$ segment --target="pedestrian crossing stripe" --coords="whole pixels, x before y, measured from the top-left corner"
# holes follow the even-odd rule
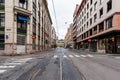
[[[12,69],[19,65],[21,65],[30,60],[34,58],[28,58],[18,59],[14,59],[12,58],[11,60],[7,61],[1,65],[0,66],[0,74],[2,74],[8,70],[6,69]]]
[[[75,55],[77,57],[81,57],[79,55]]]
[[[0,69],[11,68],[15,68],[15,66],[12,66],[8,65],[10,66],[2,65],[4,66],[0,66]]]
[[[71,55],[69,55],[70,58],[71,56],[71,58],[75,56]]]
[[[84,57],[86,57],[88,56],[82,55],[80,56]]]
[[[65,55],[64,53],[63,57],[65,58],[70,57],[71,58],[75,57],[80,58],[81,57],[85,58],[88,57],[92,57],[90,58],[94,57],[94,56],[90,54],[84,55]],[[53,58],[58,58],[60,56],[58,55],[54,55]]]
[[[6,72],[8,70],[0,70],[0,74]]]
[[[67,58],[67,56],[65,55],[62,57]]]

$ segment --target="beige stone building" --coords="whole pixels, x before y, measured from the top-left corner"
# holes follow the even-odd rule
[[[73,24],[70,24],[70,27],[69,27],[64,40],[65,44],[65,46],[71,48],[69,47],[73,48]]]
[[[51,30],[51,48],[56,48],[57,44],[56,46],[57,37],[56,32],[54,27],[52,27]]]
[[[50,30],[52,23],[48,8],[47,4],[48,5],[46,0],[1,0],[0,3],[0,54],[21,54],[30,53],[36,51],[44,50],[49,48],[50,46],[50,41],[49,43],[50,35]]]

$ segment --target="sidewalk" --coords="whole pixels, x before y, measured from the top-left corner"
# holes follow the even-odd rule
[[[7,55],[0,55],[0,64],[6,62],[4,61],[8,61],[13,58],[19,58],[17,59],[21,58],[25,58],[32,57],[38,58],[36,57],[41,58],[46,56],[50,56],[52,51],[54,50],[47,50],[49,51],[36,52],[32,54],[28,54],[18,55],[9,55],[11,56]]]
[[[80,50],[74,49],[70,49],[68,50],[74,51],[81,54],[94,54],[105,55],[105,53],[92,52],[90,51],[79,49]]]

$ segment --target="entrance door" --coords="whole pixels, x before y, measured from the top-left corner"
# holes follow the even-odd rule
[[[117,53],[120,53],[120,36],[117,36],[116,41],[117,39],[117,46],[116,44],[117,48]]]
[[[115,44],[115,43],[114,39],[115,41],[114,37],[112,38],[106,39],[106,52],[109,53],[116,53]]]

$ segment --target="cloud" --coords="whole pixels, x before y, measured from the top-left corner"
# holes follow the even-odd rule
[[[52,0],[48,0],[48,5],[51,16],[53,22],[53,26],[54,26],[57,32],[59,31],[59,35],[60,33],[59,37],[58,35],[59,39],[64,39],[65,34],[66,36],[67,28],[68,28],[70,23],[72,23],[73,17],[73,13],[76,6],[76,4],[80,4],[81,2],[81,0],[54,0],[56,15],[57,16],[58,28],[60,30],[57,31],[56,22],[55,24],[55,20],[54,16],[55,18],[52,4]],[[67,24],[64,23],[67,22]]]

